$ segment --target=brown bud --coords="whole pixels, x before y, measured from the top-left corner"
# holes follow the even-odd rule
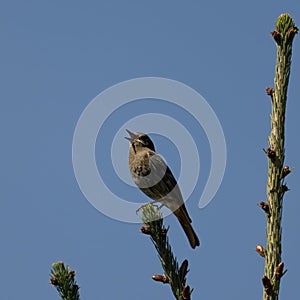
[[[284,275],[283,271],[284,267],[284,263],[282,262],[281,262],[277,265],[276,270],[276,278],[279,279]]]
[[[298,34],[299,29],[297,28],[299,27],[294,26],[288,30],[290,31],[288,32],[293,32],[294,34]]]
[[[164,235],[166,235],[168,231],[168,228],[163,227],[161,230],[161,233]]]
[[[280,43],[281,39],[281,37],[280,33],[278,33],[275,29],[272,33],[271,31],[272,38],[273,37],[276,42],[276,43]]]
[[[269,204],[263,201],[262,200],[259,204],[259,205],[265,212],[269,217],[270,212],[269,205]]]
[[[58,280],[54,277],[51,277],[50,279],[50,283],[55,286],[59,285],[58,284]]]
[[[167,276],[163,275],[153,275],[152,278],[153,280],[158,281],[164,283],[164,284],[169,283],[169,278]]]
[[[186,287],[185,285],[182,291],[182,298],[185,300],[190,299],[191,291],[190,292],[190,288],[187,284]]]
[[[284,166],[282,170],[282,178],[286,177],[290,172],[291,174],[291,168],[290,170],[289,166]]]
[[[144,234],[149,235],[151,234],[150,230],[150,226],[145,226],[141,227],[140,231]]]
[[[267,87],[266,90],[266,94],[270,96],[272,96],[274,92],[274,89],[270,87]]]
[[[276,158],[276,154],[275,151],[270,148],[266,149],[267,150],[263,149],[264,151],[267,155],[270,160],[271,158],[272,163],[275,159]]]
[[[264,275],[262,278],[262,282],[264,287],[265,292],[269,295],[271,294],[272,289],[272,285],[270,279],[268,277]]]
[[[270,281],[268,277],[264,276],[263,275],[262,282],[264,287],[264,291],[265,291],[267,295],[270,295],[272,291],[272,286]]]
[[[256,245],[256,251],[263,257],[265,257],[265,251],[264,247],[260,245]]]
[[[284,193],[290,190],[289,189],[287,186],[288,185],[283,184],[285,185],[282,185],[282,192]]]
[[[295,26],[294,26],[290,28],[289,29],[287,33],[287,34],[289,38],[289,40],[293,39],[294,37],[298,32],[298,28]]]
[[[77,274],[76,273],[74,270],[70,270],[69,274],[73,277]]]
[[[188,272],[188,261],[186,258],[182,263],[179,270],[179,274],[183,274],[182,275],[184,278]]]

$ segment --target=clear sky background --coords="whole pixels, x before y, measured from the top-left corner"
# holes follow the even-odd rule
[[[267,147],[269,128],[270,100],[264,89],[273,85],[276,48],[270,33],[279,14],[289,12],[300,27],[300,4],[296,1],[113,1],[54,1],[2,1],[0,10],[1,54],[0,124],[1,136],[1,206],[0,213],[1,247],[0,265],[1,299],[59,299],[56,290],[48,283],[51,263],[62,260],[76,270],[82,299],[174,299],[169,287],[152,281],[151,276],[162,272],[156,253],[148,237],[139,233],[140,225],[116,221],[98,212],[81,193],[74,175],[72,163],[72,140],[76,124],[82,112],[92,99],[108,87],[128,79],[147,76],[165,77],[185,83],[203,95],[217,114],[224,131],[228,152],[226,172],[221,187],[212,202],[203,209],[197,208],[201,190],[186,203],[202,243],[200,248],[192,251],[174,217],[170,216],[164,221],[171,226],[169,237],[180,262],[187,257],[191,265],[187,283],[194,288],[193,299],[260,299],[262,292],[263,259],[254,251],[257,243],[264,245],[266,224],[264,214],[256,204],[265,199],[267,161],[262,149]],[[293,62],[288,97],[286,147],[286,163],[296,170],[286,179],[291,191],[286,194],[283,215],[283,259],[289,271],[282,280],[281,299],[294,298],[299,294],[300,244],[299,160],[300,146],[298,134],[299,128],[300,94],[299,85],[300,73],[299,36],[295,37],[293,52]],[[153,137],[177,176],[180,168],[177,163],[175,147],[164,147],[162,139]],[[110,182],[118,194],[129,193],[133,201],[147,201],[136,188],[129,191],[117,182]],[[209,165],[203,164],[203,176],[200,180],[198,190],[205,185]],[[203,156],[210,152],[207,141],[203,135]],[[101,164],[101,145],[97,143],[97,162]],[[128,151],[119,153],[127,163]]]

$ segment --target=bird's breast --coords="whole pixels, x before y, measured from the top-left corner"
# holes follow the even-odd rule
[[[140,152],[142,153],[137,153],[133,155],[130,155],[129,163],[130,167],[130,172],[131,170],[132,175],[144,177],[150,174],[151,170],[149,160],[149,154],[146,152]]]

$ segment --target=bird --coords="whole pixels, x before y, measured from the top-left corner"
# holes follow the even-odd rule
[[[177,218],[183,229],[188,239],[190,244],[193,249],[200,245],[200,241],[191,224],[192,221],[185,206],[181,192],[176,180],[170,169],[160,155],[155,152],[155,147],[153,142],[147,134],[140,132],[132,132],[126,129],[130,137],[125,138],[130,141],[129,154],[129,167],[131,176],[134,182],[140,190],[155,202],[160,202],[164,206],[171,210]]]

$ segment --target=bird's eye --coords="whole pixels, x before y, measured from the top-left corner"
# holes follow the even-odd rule
[[[146,135],[141,135],[138,140],[139,140],[139,141],[143,146],[148,148],[154,151],[155,151],[154,145],[150,138]]]
[[[148,143],[149,145],[150,140],[148,136],[144,135],[140,136],[138,140],[143,144],[147,145]]]

